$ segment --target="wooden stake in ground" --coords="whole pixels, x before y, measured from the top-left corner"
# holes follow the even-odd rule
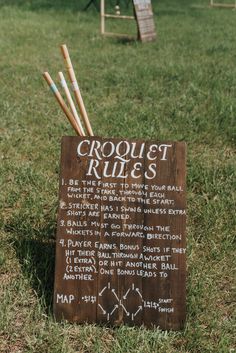
[[[59,76],[62,88],[63,88],[68,101],[70,107],[76,121],[79,126],[82,133],[82,136],[85,136],[85,133],[79,117],[73,101],[68,87],[66,81],[62,72],[59,72]]]
[[[60,93],[57,88],[50,75],[48,72],[44,72],[43,75],[43,76],[48,84],[60,106],[70,122],[72,126],[78,135],[83,136],[82,132],[79,127],[73,115],[68,108]]]
[[[70,58],[68,50],[66,45],[62,45],[61,48],[62,54],[64,58],[69,77],[72,84],[76,100],[78,104],[83,121],[89,136],[94,136],[92,128],[86,111],[83,101],[78,84],[75,75],[73,67]]]

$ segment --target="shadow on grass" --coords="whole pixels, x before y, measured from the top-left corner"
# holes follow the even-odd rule
[[[110,37],[116,39],[116,42],[120,44],[126,45],[127,44],[135,44],[139,43],[137,38],[133,37],[133,38],[126,37],[128,38],[124,37],[117,37],[113,36],[115,37]]]
[[[27,232],[23,233],[21,229],[17,232],[13,224],[7,224],[5,228],[6,232],[11,232],[12,235],[10,239],[11,244],[15,250],[15,252],[21,266],[22,272],[25,277],[29,279],[30,284],[37,294],[46,312],[51,314],[52,310],[54,277],[55,251],[55,242],[54,238],[55,230],[55,226],[54,222],[50,222],[42,229],[35,230],[35,235],[33,230],[31,230],[31,234],[27,237]]]

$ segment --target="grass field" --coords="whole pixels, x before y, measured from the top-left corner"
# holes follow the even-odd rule
[[[235,272],[236,194],[236,164],[235,160],[236,126],[236,12],[231,10],[208,9],[208,0],[153,0],[158,38],[156,42],[143,45],[135,41],[129,42],[111,38],[104,39],[99,36],[99,15],[92,6],[87,12],[80,11],[87,1],[74,0],[0,0],[0,110],[1,114],[0,139],[0,183],[1,187],[0,200],[0,266],[0,353],[70,353],[74,352],[83,353],[217,353],[236,352],[235,289],[234,276]],[[54,248],[58,187],[58,177],[61,136],[74,134],[55,102],[42,78],[41,72],[48,70],[55,77],[63,65],[59,50],[61,43],[67,43],[76,71],[79,75],[84,100],[96,134],[102,136],[186,141],[188,146],[188,238],[187,319],[185,329],[180,332],[167,332],[126,327],[112,328],[89,325],[81,326],[55,323],[52,313],[52,299],[54,264]],[[119,30],[120,24],[109,24]],[[121,29],[134,30],[123,25]]]

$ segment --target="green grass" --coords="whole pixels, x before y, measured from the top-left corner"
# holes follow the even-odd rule
[[[71,353],[158,353],[225,353],[235,349],[235,288],[234,284],[236,219],[235,215],[236,181],[235,145],[236,141],[236,42],[235,11],[208,9],[208,0],[188,0],[153,1],[158,38],[156,42],[143,45],[135,41],[127,42],[111,38],[101,39],[99,32],[99,17],[94,7],[86,12],[80,11],[87,1],[59,0],[0,0],[0,109],[1,115],[0,138],[0,187],[0,232],[1,236],[0,257],[0,352]],[[58,47],[65,41],[68,45],[92,124],[97,135],[117,137],[174,140],[185,140],[188,145],[188,263],[187,319],[185,329],[180,332],[163,332],[157,329],[152,331],[141,328],[120,327],[115,329],[90,325],[76,325],[58,324],[52,319],[52,297],[54,262],[54,246],[58,188],[58,177],[61,136],[74,134],[43,81],[41,73],[47,69],[55,79],[58,71],[64,67]],[[116,30],[124,29],[115,23]]]

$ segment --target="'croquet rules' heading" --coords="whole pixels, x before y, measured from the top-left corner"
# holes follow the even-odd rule
[[[100,138],[96,137],[63,137],[62,142],[59,202],[56,244],[56,256],[54,298],[54,313],[57,320],[65,319],[71,322],[105,323],[111,325],[119,325],[123,323],[130,325],[144,325],[148,327],[158,326],[163,329],[179,329],[183,327],[185,319],[185,305],[186,207],[186,146],[184,142],[167,142]]]
[[[161,143],[159,144],[154,143],[146,146],[145,142],[129,142],[125,140],[122,140],[116,143],[110,140],[106,141],[107,140],[102,141],[98,139],[84,139],[78,143],[77,150],[77,155],[79,158],[83,157],[87,157],[88,161],[88,167],[86,175],[96,177],[97,179],[108,178],[116,178],[123,179],[130,177],[134,179],[140,179],[143,175],[145,179],[154,179],[158,174],[158,165],[160,161],[168,162],[168,157],[171,153],[172,144]],[[145,170],[143,174],[145,160],[149,161],[146,172]]]

